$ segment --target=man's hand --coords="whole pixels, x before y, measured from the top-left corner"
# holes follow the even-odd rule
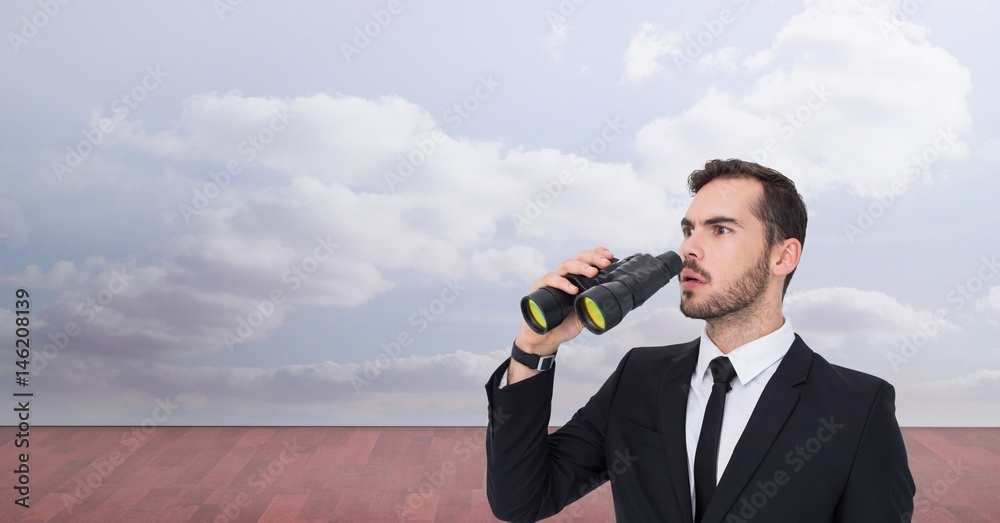
[[[575,295],[581,291],[564,276],[574,274],[590,277],[596,276],[599,270],[610,266],[613,255],[607,248],[599,247],[591,250],[581,252],[574,258],[565,260],[555,271],[548,273],[531,285],[529,292],[548,286],[562,290],[571,295]],[[573,310],[562,323],[543,335],[535,333],[523,320],[515,344],[524,352],[545,356],[555,353],[561,344],[574,338],[583,330],[583,324]],[[535,375],[540,372],[511,359],[507,379],[509,385]]]

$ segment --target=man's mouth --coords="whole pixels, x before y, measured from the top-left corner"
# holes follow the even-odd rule
[[[703,278],[693,271],[685,268],[681,271],[680,278],[681,284],[690,282],[702,284],[706,283],[705,279]]]

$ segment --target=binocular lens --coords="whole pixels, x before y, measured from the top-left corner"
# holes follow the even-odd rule
[[[561,324],[565,317],[573,311],[573,297],[558,289],[547,287],[543,287],[522,298],[520,305],[523,317],[527,325],[536,333],[543,334]]]
[[[606,324],[604,315],[597,303],[591,298],[587,296],[581,297],[583,304],[583,319],[585,323],[599,331],[604,332]]]
[[[537,303],[534,300],[528,299],[528,306],[530,319],[536,328],[535,330],[547,331],[547,322],[541,309]]]

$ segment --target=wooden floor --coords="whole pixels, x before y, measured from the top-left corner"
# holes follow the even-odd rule
[[[43,427],[31,427],[28,448],[16,448],[15,427],[4,427],[0,436],[1,487],[0,521],[146,522],[313,521],[405,521],[494,522],[485,497],[485,429],[470,427]],[[1000,428],[904,428],[904,437],[918,490],[916,522],[961,522],[1000,521]],[[608,484],[548,521],[604,522],[614,520]],[[18,455],[28,449],[29,509],[15,505]]]

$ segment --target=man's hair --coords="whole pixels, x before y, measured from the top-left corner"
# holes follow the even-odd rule
[[[751,207],[751,212],[764,224],[766,248],[771,248],[789,238],[795,238],[804,246],[807,222],[807,211],[802,198],[796,189],[794,182],[779,172],[755,163],[737,159],[721,160],[716,159],[706,162],[704,169],[693,171],[688,179],[688,187],[692,197],[708,183],[718,178],[729,179],[738,178],[759,180],[763,186],[763,195]],[[794,272],[794,269],[785,279],[782,294],[783,298]]]

